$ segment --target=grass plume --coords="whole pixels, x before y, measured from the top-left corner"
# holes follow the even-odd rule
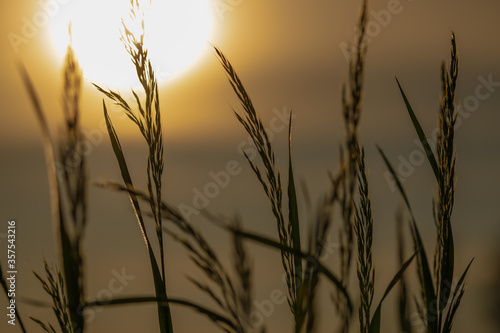
[[[84,287],[83,256],[81,246],[87,219],[87,187],[86,164],[85,156],[79,153],[78,148],[83,139],[80,121],[80,100],[82,75],[71,45],[67,49],[64,71],[63,104],[64,122],[63,131],[56,154],[43,108],[31,80],[22,67],[21,74],[32,103],[42,131],[51,196],[52,212],[56,236],[62,267],[62,273],[58,272],[59,296],[67,298],[67,302],[63,302],[53,293],[49,292],[55,307],[65,306],[58,313],[66,313],[68,317],[62,322],[58,317],[61,328],[64,332],[84,332],[84,320],[80,308],[84,293]],[[46,275],[49,282],[42,285],[47,292],[56,286],[54,276],[46,269]],[[41,277],[37,275],[41,282]]]
[[[234,111],[236,117],[250,136],[261,160],[263,170],[244,152],[246,158],[269,200],[273,214],[276,220],[278,234],[281,244],[294,248],[300,252],[300,235],[298,215],[291,163],[289,169],[289,212],[288,221],[285,220],[283,205],[283,190],[280,172],[277,165],[273,148],[267,132],[258,116],[253,104],[233,66],[219,48],[215,47],[215,51],[227,75],[233,90],[239,99],[244,112],[243,116]],[[281,252],[288,290],[289,306],[296,319],[303,316],[297,303],[299,289],[302,284],[302,259],[286,251]],[[291,134],[291,124],[289,138]]]
[[[361,12],[358,23],[359,35],[352,47],[354,52],[349,60],[349,71],[348,82],[342,86],[342,111],[346,135],[345,146],[341,151],[340,173],[342,177],[340,182],[341,190],[341,204],[342,224],[338,231],[340,247],[339,255],[340,261],[340,276],[344,286],[348,284],[354,246],[354,233],[353,229],[355,212],[355,191],[358,175],[358,162],[359,156],[358,129],[361,112],[364,82],[364,72],[367,49],[365,39],[368,16],[368,4],[366,0],[362,2]],[[336,294],[334,298],[335,305],[342,318],[340,331],[345,333],[349,331],[351,314],[342,295]]]
[[[75,332],[68,309],[69,309],[68,298],[66,294],[66,289],[62,272],[56,266],[52,267],[45,261],[44,263],[45,277],[43,277],[39,274],[35,272],[34,273],[36,277],[41,284],[44,290],[51,298],[53,302],[52,309],[55,315],[60,328],[63,333],[68,333]],[[55,328],[49,323],[45,323],[38,319],[31,317],[30,318],[35,322],[46,332],[53,333],[57,332]]]
[[[427,158],[436,178],[438,187],[438,197],[437,202],[433,202],[433,210],[436,227],[436,245],[434,255],[434,274],[431,273],[430,264],[427,257],[410,203],[402,185],[389,161],[383,152],[379,149],[386,164],[396,183],[398,189],[403,198],[411,217],[411,229],[415,250],[418,250],[417,273],[419,278],[421,301],[416,303],[425,325],[428,333],[450,333],[454,319],[465,289],[465,279],[472,263],[472,260],[462,274],[454,291],[452,287],[454,271],[454,244],[451,220],[454,202],[456,160],[454,142],[454,128],[457,115],[455,104],[455,92],[458,75],[458,55],[455,34],[453,33],[451,39],[451,55],[448,67],[443,63],[441,67],[442,89],[439,117],[439,131],[436,150],[437,158],[429,147],[428,141],[407,98],[398,80],[398,86],[418,136],[426,151]]]
[[[146,170],[150,209],[155,223],[156,235],[159,246],[159,263],[152,249],[146,230],[142,213],[137,199],[130,193],[130,199],[139,224],[140,229],[146,245],[151,265],[157,298],[167,298],[166,289],[165,264],[163,230],[162,213],[160,208],[162,200],[162,179],[164,167],[163,152],[163,137],[160,104],[158,90],[158,84],[153,67],[148,55],[148,51],[144,46],[145,24],[141,6],[138,0],[130,0],[132,24],[138,24],[141,28],[139,32],[129,29],[128,25],[123,22],[122,39],[123,44],[130,57],[146,100],[141,101],[138,93],[132,90],[138,112],[134,112],[132,108],[118,92],[104,89],[98,85],[94,84],[97,89],[116,104],[121,107],[129,119],[136,125],[147,144],[148,150],[148,157]],[[122,175],[122,179],[127,187],[133,188],[133,184],[119,140],[103,100],[103,108],[110,138]],[[158,304],[158,313],[161,332],[173,332],[173,327],[169,306],[164,304]]]
[[[365,158],[364,149],[362,149],[359,156],[358,163],[358,179],[359,185],[360,203],[356,210],[354,229],[356,234],[358,251],[357,262],[357,273],[360,295],[360,307],[359,311],[360,333],[368,333],[370,322],[371,307],[373,299],[374,289],[375,271],[373,265],[373,256],[372,252],[373,236],[373,219],[370,200],[368,183],[365,165]]]

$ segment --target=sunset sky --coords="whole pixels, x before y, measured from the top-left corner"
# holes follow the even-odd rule
[[[468,288],[454,328],[455,333],[498,332],[487,313],[500,313],[489,305],[490,285],[499,266],[500,208],[500,21],[500,2],[493,0],[371,0],[366,84],[360,135],[366,150],[375,221],[374,240],[376,275],[375,303],[397,269],[395,214],[402,201],[386,180],[386,169],[375,145],[380,145],[400,172],[430,251],[435,243],[430,199],[437,194],[430,166],[410,162],[420,148],[394,78],[399,78],[428,136],[438,124],[441,61],[449,59],[450,35],[455,31],[461,60],[456,102],[464,102],[457,133],[457,187],[455,211],[453,216],[457,270],[461,272],[474,256]],[[205,40],[193,64],[173,78],[160,82],[165,148],[165,200],[174,205],[192,205],[198,191],[213,180],[211,174],[225,170],[232,160],[243,170],[208,204],[210,212],[240,216],[246,228],[277,238],[275,224],[267,201],[239,149],[249,139],[231,110],[241,110],[210,44],[220,47],[236,69],[265,124],[285,122],[285,115],[294,110],[293,150],[296,178],[306,184],[315,205],[328,188],[328,170],[337,170],[338,147],[343,137],[340,89],[348,74],[344,45],[353,43],[361,1],[343,0],[286,1],[282,0],[206,0],[210,13],[209,25],[198,28]],[[31,76],[46,111],[54,136],[62,125],[61,86],[63,56],[48,23],[26,37],[26,23],[44,11],[46,0],[0,1],[0,262],[5,263],[5,234],[9,218],[18,221],[19,294],[35,299],[48,300],[31,271],[42,271],[43,257],[55,261],[55,255],[45,163],[40,131],[16,66],[23,64]],[[85,240],[87,296],[94,299],[118,270],[134,277],[119,296],[154,294],[147,255],[127,197],[90,185],[90,218]],[[122,179],[103,126],[102,95],[89,83],[96,79],[88,77],[83,85],[83,125],[92,145],[88,154],[90,181]],[[88,333],[118,331],[126,333],[158,331],[155,306],[105,308],[88,324]],[[137,186],[145,190],[146,147],[136,128],[107,102]],[[179,245],[169,242],[167,248],[167,291],[173,295],[210,304],[185,280],[187,274],[198,274]],[[268,299],[272,290],[283,289],[279,252],[251,245],[258,301]],[[207,319],[177,306],[173,311],[175,330],[179,332],[218,332]],[[197,214],[189,217],[225,255],[229,237]],[[283,303],[265,320],[269,332],[290,332],[292,317]],[[278,126],[273,140],[283,174],[287,165],[287,126]],[[51,21],[60,19],[82,0],[59,0],[51,9]],[[384,309],[383,332],[397,333],[392,317],[397,311],[392,297]],[[325,332],[334,309],[329,300],[330,289],[324,288],[326,301],[318,307]],[[56,322],[49,310],[21,304],[19,308],[23,315],[34,314]],[[7,325],[1,309],[0,332],[21,332]],[[91,7],[82,23],[95,24]],[[105,7],[95,7],[96,17],[106,17]],[[302,205],[303,223],[312,214]],[[4,295],[0,296],[0,310],[6,303]],[[29,322],[31,333],[39,329]],[[105,44],[98,52],[108,54]],[[127,85],[118,89],[127,94]],[[101,69],[113,65],[99,63]],[[22,38],[18,45],[12,40]]]

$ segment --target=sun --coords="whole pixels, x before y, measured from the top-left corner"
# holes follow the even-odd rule
[[[53,17],[50,27],[52,40],[56,51],[61,56],[65,54],[69,41],[68,25],[71,21],[72,44],[86,78],[92,82],[113,88],[128,88],[138,84],[135,71],[129,57],[120,39],[123,19],[130,20],[130,0],[72,0],[61,6],[59,14]],[[151,0],[141,1],[144,10],[146,35],[145,44],[159,81],[170,79],[180,74],[195,63],[208,48],[208,44],[212,31],[213,16],[209,0]]]

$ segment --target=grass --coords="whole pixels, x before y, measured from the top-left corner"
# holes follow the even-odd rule
[[[122,41],[134,65],[145,98],[142,102],[137,92],[132,91],[137,105],[137,111],[133,111],[132,107],[116,92],[104,89],[95,85],[98,90],[116,104],[121,107],[130,120],[136,125],[147,144],[148,150],[148,155],[146,172],[150,209],[154,219],[159,250],[159,259],[155,255],[146,230],[143,214],[138,201],[132,191],[129,196],[133,208],[149,255],[156,295],[157,298],[167,298],[166,285],[162,213],[160,208],[162,200],[162,179],[164,166],[163,155],[163,136],[161,122],[161,113],[158,92],[158,85],[152,65],[148,57],[148,51],[144,47],[144,19],[141,15],[141,9],[138,1],[131,1],[131,9],[130,16],[135,22],[139,21],[142,29],[137,36],[123,23]],[[134,189],[133,184],[118,136],[107,111],[106,105],[103,100],[103,108],[109,135],[116,158],[122,175],[122,179],[127,188]],[[173,331],[170,308],[168,304],[158,304],[158,312],[160,331],[164,333]]]
[[[69,45],[65,63],[63,95],[64,130],[59,140],[58,151],[54,146],[42,106],[29,77],[21,66],[20,71],[41,127],[51,194],[53,220],[60,260],[61,270],[51,271],[46,264],[46,279],[35,273],[45,290],[51,297],[54,304],[53,308],[62,332],[73,332],[84,331],[85,324],[81,308],[84,298],[84,263],[82,249],[82,241],[87,221],[87,182],[85,157],[78,154],[77,149],[83,138],[80,120],[80,109],[79,104],[82,76],[71,47]],[[43,325],[40,320],[32,318],[44,328],[51,327],[51,325]]]
[[[433,272],[431,273],[430,266],[410,204],[403,188],[396,176],[394,170],[381,150],[380,151],[397,184],[398,189],[403,197],[411,216],[412,221],[411,227],[415,250],[419,252],[417,269],[421,290],[421,299],[417,306],[425,323],[427,332],[451,332],[456,314],[465,290],[465,279],[473,260],[469,264],[460,277],[454,289],[454,244],[451,219],[454,203],[456,177],[455,173],[456,163],[454,140],[454,128],[457,115],[455,104],[455,92],[458,75],[458,56],[455,33],[451,38],[451,53],[448,68],[443,61],[441,73],[442,83],[442,91],[439,116],[439,132],[436,150],[437,158],[433,153],[411,106],[399,82],[397,82],[416,131],[425,149],[427,158],[437,180],[438,192],[438,199],[433,201],[433,210],[436,229],[436,240],[433,264]]]
[[[57,246],[60,253],[58,266],[45,263],[45,274],[34,273],[52,302],[57,327],[45,319],[32,318],[44,332],[85,332],[83,310],[98,306],[131,306],[153,302],[157,305],[159,332],[174,332],[175,321],[170,312],[170,306],[183,306],[209,318],[222,332],[266,332],[265,326],[253,328],[251,317],[255,289],[251,256],[245,244],[251,242],[278,250],[286,280],[289,309],[293,317],[294,332],[318,332],[318,285],[323,278],[332,292],[331,300],[335,310],[335,332],[375,333],[382,331],[382,307],[387,296],[400,283],[397,318],[402,332],[416,332],[409,319],[410,308],[417,309],[428,333],[450,333],[464,293],[466,277],[472,261],[455,282],[455,254],[452,222],[456,177],[454,127],[456,119],[455,92],[458,76],[458,54],[455,35],[451,38],[451,55],[448,65],[442,64],[442,89],[439,113],[439,133],[435,155],[399,80],[397,85],[435,177],[438,191],[432,207],[435,219],[436,240],[432,264],[421,237],[416,219],[407,195],[388,158],[379,146],[379,153],[393,177],[407,210],[414,254],[407,256],[404,251],[404,212],[397,212],[399,268],[374,307],[375,288],[380,288],[375,279],[373,232],[377,225],[373,216],[365,152],[358,131],[361,119],[364,88],[364,75],[367,49],[364,43],[367,22],[368,2],[363,0],[358,26],[359,35],[350,60],[347,81],[343,86],[341,111],[345,129],[345,137],[340,146],[338,167],[330,172],[329,187],[310,222],[306,224],[299,214],[292,155],[292,115],[289,122],[287,177],[283,177],[271,142],[258,112],[232,64],[218,47],[214,50],[240,103],[240,108],[234,114],[244,130],[250,135],[259,157],[257,161],[245,156],[268,202],[276,224],[276,239],[242,229],[242,221],[206,214],[207,220],[226,231],[231,239],[232,262],[224,262],[206,237],[174,207],[163,201],[163,138],[158,83],[144,43],[145,29],[139,1],[131,0],[131,18],[143,28],[134,32],[124,23],[122,31],[122,41],[136,70],[141,92],[133,91],[133,104],[127,101],[117,92],[94,85],[103,96],[103,113],[112,147],[122,179],[98,184],[106,189],[125,193],[129,198],[147,251],[155,294],[108,300],[88,300],[85,296],[85,265],[82,243],[87,223],[87,192],[88,184],[85,159],[74,154],[81,141],[80,108],[81,73],[70,45],[65,63],[63,97],[64,130],[56,146],[53,142],[41,103],[27,73],[21,68],[21,73],[41,128],[46,157]],[[148,187],[144,192],[135,188],[119,138],[108,111],[106,100],[118,105],[137,128],[146,143],[148,154],[144,176]],[[179,242],[201,274],[187,279],[214,305],[210,308],[186,299],[171,297],[166,278],[166,270],[172,269],[165,260],[165,241]],[[339,243],[338,268],[327,267],[321,260],[327,237],[335,232]],[[414,261],[419,284],[410,284],[406,278]],[[356,265],[357,293],[348,285]],[[155,235],[148,234],[147,223],[154,223]],[[0,276],[3,290],[8,294],[5,277]],[[20,329],[26,332],[18,311]],[[411,296],[416,300],[414,306],[409,300]]]
[[[373,237],[373,220],[369,190],[364,158],[364,150],[361,150],[358,160],[358,185],[360,196],[359,208],[356,209],[356,215],[354,225],[355,235],[356,233],[358,258],[357,263],[357,276],[359,285],[360,299],[359,315],[360,329],[360,333],[365,333],[369,332],[371,307],[374,294],[374,289],[375,271],[373,265],[373,255],[372,251]]]

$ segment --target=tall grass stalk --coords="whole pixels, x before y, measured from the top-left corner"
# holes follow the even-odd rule
[[[364,72],[367,49],[365,40],[368,9],[368,2],[364,0],[362,4],[360,17],[358,23],[359,34],[351,51],[352,56],[349,62],[348,82],[342,86],[342,103],[343,117],[346,134],[345,145],[341,153],[341,170],[343,169],[340,185],[342,189],[341,202],[342,225],[339,229],[340,256],[340,275],[342,283],[346,286],[348,285],[354,245],[354,234],[353,230],[355,211],[355,192],[358,175],[359,151],[358,129],[361,111],[364,84]],[[347,333],[349,330],[351,314],[342,295],[337,294],[333,300],[341,316],[341,332]],[[358,239],[358,243],[364,240]]]
[[[451,40],[451,55],[448,69],[443,61],[442,68],[442,93],[439,120],[439,131],[437,143],[438,179],[438,203],[434,205],[437,230],[436,237],[437,235],[434,262],[434,278],[436,282],[436,296],[438,300],[437,323],[439,331],[443,327],[444,321],[443,311],[447,304],[450,296],[451,290],[449,286],[453,284],[454,264],[454,244],[451,224],[451,220],[454,203],[456,158],[454,143],[454,130],[457,114],[455,107],[455,91],[458,74],[458,57],[455,36],[453,33]]]
[[[155,223],[156,235],[159,246],[159,260],[156,258],[147,234],[142,212],[136,197],[131,192],[130,199],[142,233],[150,259],[157,298],[167,298],[166,288],[162,213],[160,208],[162,199],[162,179],[164,167],[163,152],[163,139],[160,104],[158,92],[158,83],[147,50],[144,46],[145,24],[143,13],[139,0],[130,0],[131,7],[130,16],[133,24],[141,27],[138,33],[124,22],[121,40],[133,63],[145,100],[141,101],[138,93],[132,90],[137,105],[138,113],[134,112],[132,108],[119,93],[111,90],[106,90],[94,84],[97,89],[123,109],[128,118],[136,125],[147,144],[148,150],[148,155],[146,173],[150,209]],[[118,137],[103,101],[104,113],[112,146],[122,174],[122,178],[127,187],[133,189],[133,184]],[[164,304],[158,304],[158,313],[161,332],[173,332],[171,315],[169,306]]]
[[[221,51],[215,46],[215,51],[227,75],[228,79],[244,110],[243,116],[234,111],[236,117],[250,136],[256,148],[262,164],[263,170],[244,152],[246,158],[263,189],[270,203],[273,214],[275,218],[279,237],[281,244],[295,249],[301,252],[299,220],[291,161],[289,157],[289,172],[288,195],[289,209],[288,220],[285,219],[283,204],[283,190],[280,172],[277,166],[274,151],[264,126],[255,109],[253,104],[233,66]],[[302,259],[290,252],[282,251],[281,255],[288,288],[288,302],[296,322],[296,327],[300,326],[304,316],[300,306],[298,305],[299,291],[302,284]],[[289,153],[291,156],[291,147],[289,143]],[[291,135],[291,124],[289,139]]]
[[[61,260],[62,272],[57,270],[52,272],[46,267],[46,281],[38,273],[37,276],[45,290],[52,298],[55,311],[62,332],[83,332],[85,323],[80,306],[83,302],[84,290],[84,280],[82,242],[87,221],[87,186],[86,163],[85,157],[78,153],[78,146],[84,141],[80,121],[80,101],[82,74],[70,44],[67,51],[64,73],[63,104],[64,124],[56,155],[49,129],[42,106],[32,83],[27,73],[21,67],[21,73],[41,128],[51,192],[52,213],[58,248]]]
[[[442,93],[439,116],[439,132],[436,150],[437,158],[432,151],[422,128],[398,80],[398,86],[415,129],[425,149],[427,158],[436,178],[438,187],[438,200],[432,205],[436,227],[436,245],[434,257],[434,275],[432,274],[425,250],[410,203],[402,185],[389,161],[380,148],[379,149],[385,162],[395,181],[398,189],[403,198],[411,217],[411,228],[415,251],[418,251],[417,274],[419,278],[421,299],[416,305],[429,333],[447,333],[451,332],[454,319],[465,290],[465,280],[473,260],[467,266],[453,290],[454,264],[454,244],[451,220],[453,208],[455,188],[455,174],[456,162],[454,142],[454,127],[457,115],[455,104],[455,92],[458,75],[458,55],[455,34],[451,36],[451,55],[448,69],[444,62],[441,67]]]

